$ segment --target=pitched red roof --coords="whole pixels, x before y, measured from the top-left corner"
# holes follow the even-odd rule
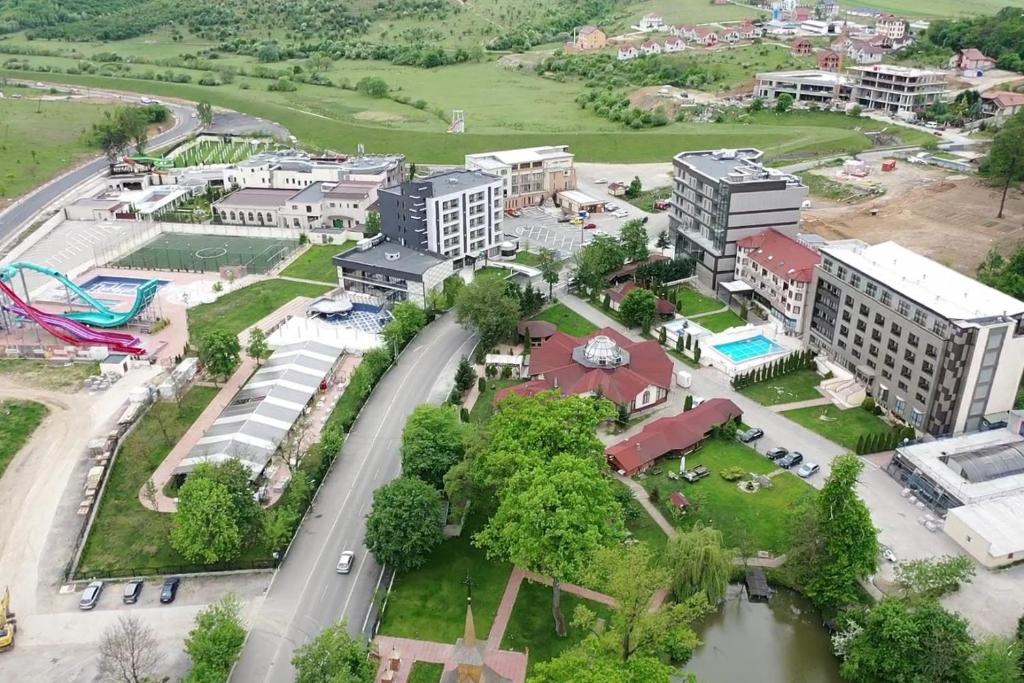
[[[689,501],[683,493],[676,491],[670,495],[670,501],[672,505],[681,510],[690,506]]]
[[[811,282],[814,268],[820,261],[820,255],[797,241],[774,229],[766,229],[760,233],[738,240],[737,248],[750,249],[749,255],[754,262],[772,272],[783,280],[791,280],[799,282]]]
[[[631,473],[672,452],[688,450],[704,439],[713,427],[742,416],[742,411],[729,399],[714,398],[707,401],[687,412],[659,419],[649,424],[639,433],[607,448],[605,453],[618,469]]]
[[[966,48],[959,51],[961,58],[969,60],[975,60],[994,61],[976,48]]]
[[[525,397],[530,397],[553,389],[550,384],[544,380],[531,380],[526,382],[499,390],[492,401],[493,405],[498,405],[504,398],[513,393]]]
[[[591,25],[585,25],[579,29],[579,35],[583,36],[584,35],[588,35],[592,33],[596,32],[600,30],[597,26]]]
[[[1024,94],[1006,91],[989,91],[982,93],[982,99],[992,100],[1001,108],[1024,105]]]
[[[607,290],[610,300],[620,303],[630,292],[636,289],[641,289],[634,282],[627,282],[615,288],[611,288]],[[677,307],[670,302],[660,297],[656,297],[656,308],[659,315],[674,315],[677,311]]]

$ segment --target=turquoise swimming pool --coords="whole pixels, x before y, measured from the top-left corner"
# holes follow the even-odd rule
[[[717,345],[712,347],[736,363],[740,363],[763,356],[781,352],[784,348],[761,334],[745,339]]]

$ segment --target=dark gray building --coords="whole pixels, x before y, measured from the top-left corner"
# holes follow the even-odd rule
[[[766,228],[773,228],[790,237],[795,237],[799,223],[802,204],[807,195],[807,189],[797,177],[763,167],[757,160],[763,155],[757,149],[682,152],[674,158],[674,189],[668,221],[676,237],[676,253],[689,255],[696,261],[696,274],[700,282],[715,291],[721,282],[734,280],[737,240],[757,234]]]
[[[984,417],[1012,410],[1024,366],[1024,303],[890,241],[872,246],[859,243],[823,247],[812,285],[813,307],[806,337],[807,344],[850,372],[882,408],[920,430],[938,436],[978,430]]]
[[[501,224],[503,213],[503,181],[500,177],[477,171],[452,170],[380,190],[378,197],[382,232],[389,241],[414,249],[434,252],[454,261],[457,269],[467,261],[486,254],[493,255],[502,239]]]
[[[370,240],[364,240],[357,246],[334,256],[333,261],[338,270],[339,282],[343,290],[371,295],[392,302],[411,301],[425,307],[430,292],[443,288],[444,280],[453,274],[452,261],[436,254],[403,246],[394,242],[386,242],[379,236]]]

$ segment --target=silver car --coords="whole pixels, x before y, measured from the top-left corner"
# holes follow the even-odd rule
[[[97,605],[98,601],[104,587],[104,581],[93,581],[84,590],[80,599],[79,605],[79,609],[84,610],[91,610]]]
[[[346,574],[350,573],[354,564],[354,552],[350,551],[344,551],[340,557],[336,569],[337,573],[342,574]]]

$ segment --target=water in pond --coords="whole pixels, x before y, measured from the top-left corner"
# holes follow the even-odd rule
[[[838,661],[832,653],[828,633],[822,626],[820,616],[801,595],[781,588],[768,603],[756,603],[748,601],[742,585],[734,584],[729,587],[723,605],[698,625],[697,631],[703,643],[684,669],[695,674],[699,683],[732,683],[746,681],[761,683],[839,683]]]

